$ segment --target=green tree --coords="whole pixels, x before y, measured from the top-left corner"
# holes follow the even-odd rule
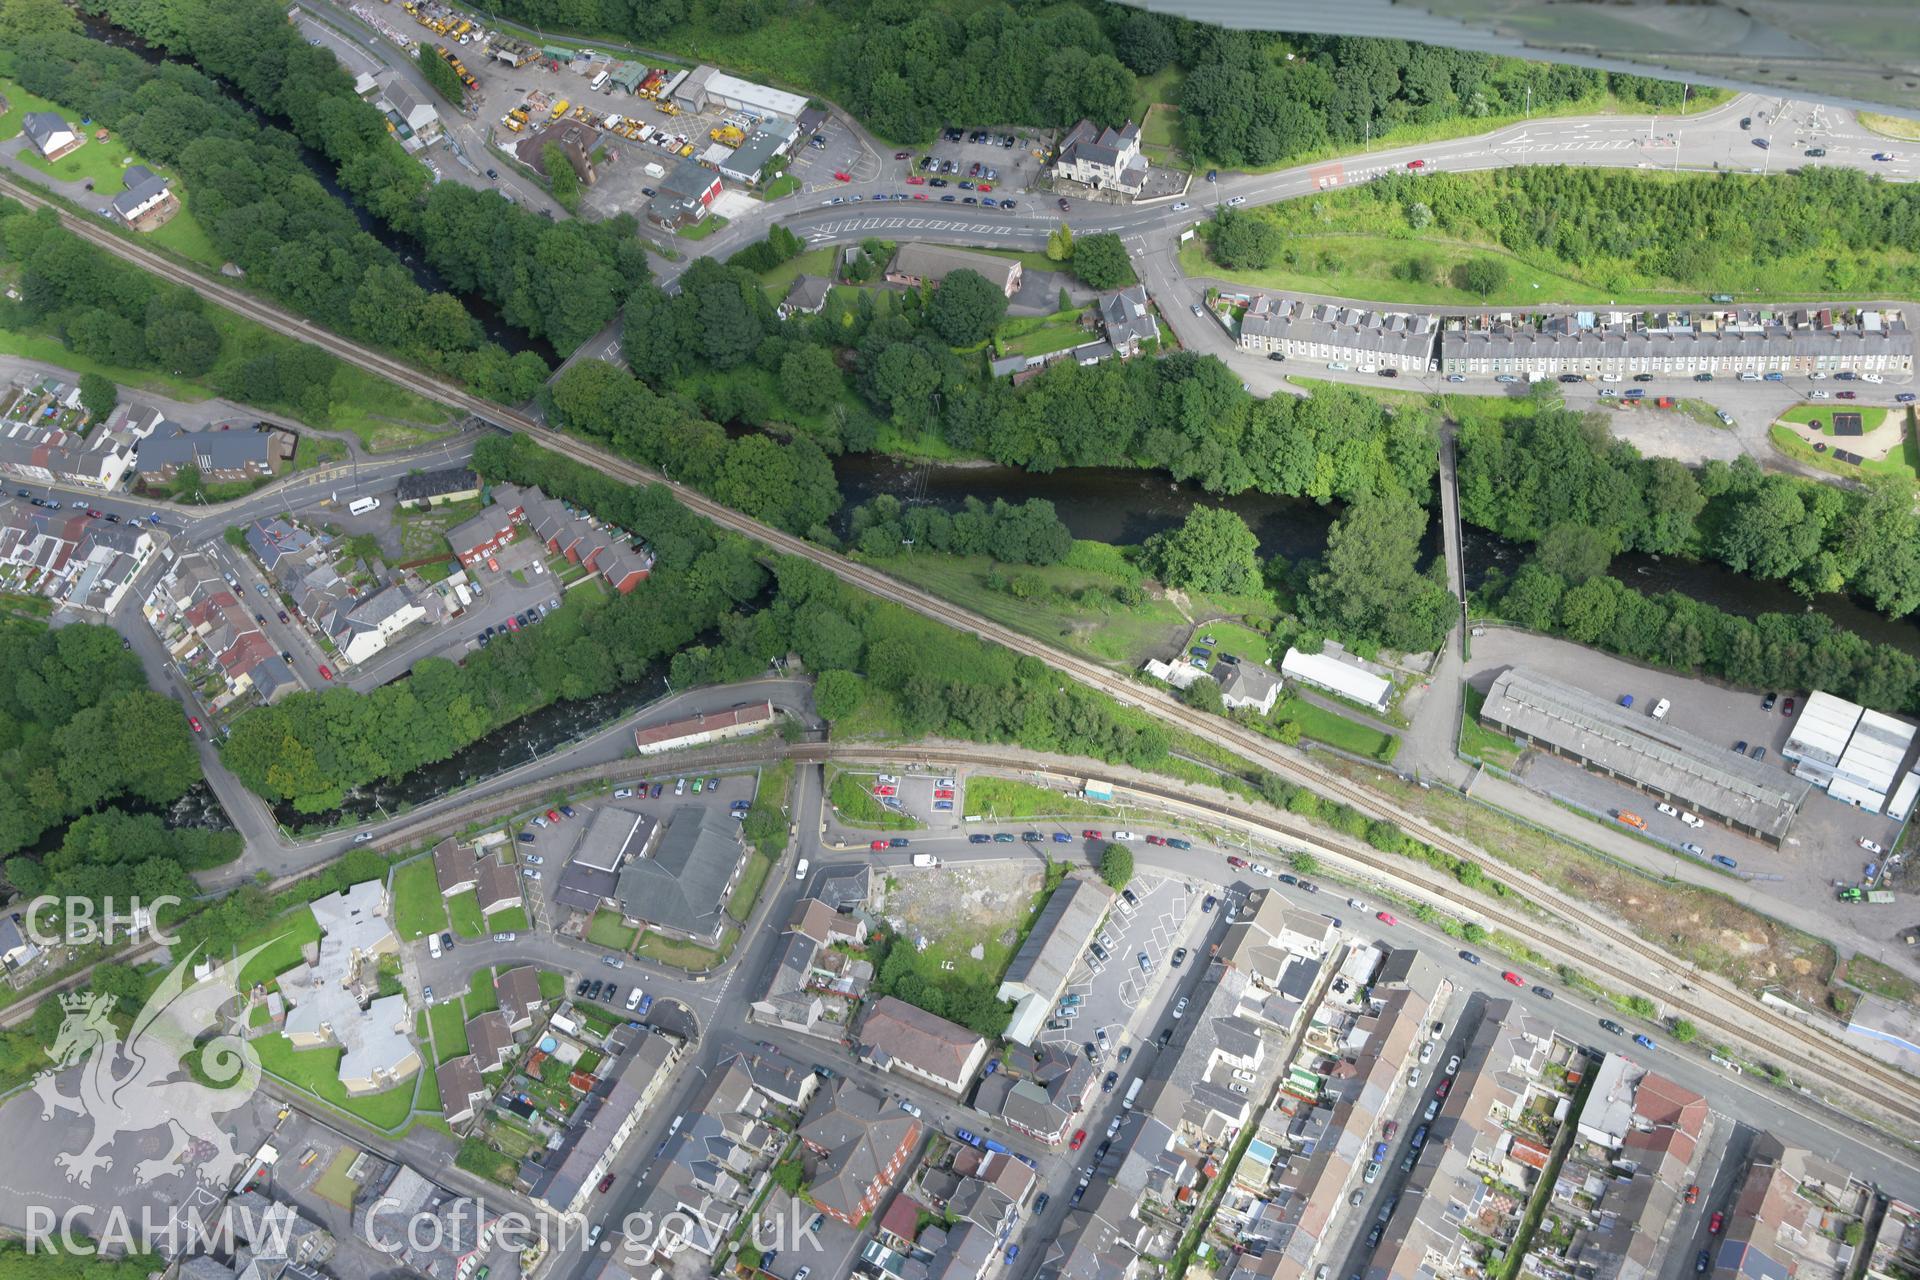
[[[1067,222],[1063,219],[1048,235],[1045,252],[1050,261],[1066,263],[1074,257],[1075,245],[1073,234]]]
[[[1222,690],[1217,680],[1206,676],[1201,676],[1188,685],[1181,693],[1181,700],[1195,709],[1215,714],[1225,714]]]
[[[1670,1031],[1675,1040],[1684,1044],[1693,1042],[1698,1037],[1698,1028],[1690,1020],[1683,1018],[1675,1018],[1671,1025]]]
[[[1126,887],[1133,877],[1135,868],[1134,856],[1127,846],[1117,843],[1108,843],[1103,850],[1100,863],[1100,875],[1104,882],[1117,891]]]
[[[541,149],[541,165],[554,199],[569,212],[578,213],[581,201],[579,177],[566,151],[558,143],[548,142]]]
[[[1090,287],[1102,291],[1120,288],[1136,282],[1136,277],[1124,245],[1116,233],[1103,233],[1081,237],[1072,247],[1072,273]]]
[[[1215,216],[1211,243],[1214,259],[1230,269],[1263,269],[1272,266],[1279,253],[1281,238],[1280,230],[1266,217],[1257,213],[1246,213],[1230,209],[1222,209]]]
[[[1608,534],[1582,523],[1563,521],[1552,526],[1539,545],[1535,560],[1541,568],[1560,577],[1569,584],[1579,584],[1605,572],[1617,548]]]
[[[821,672],[816,679],[813,694],[815,707],[820,716],[831,724],[841,720],[854,711],[862,698],[862,684],[858,674],[842,669],[830,669]]]
[[[1289,855],[1289,862],[1292,869],[1297,873],[1307,875],[1317,874],[1321,868],[1316,857],[1306,852],[1295,852]]]
[[[946,275],[934,292],[927,309],[927,322],[946,344],[958,347],[973,346],[986,340],[1006,312],[1008,300],[1004,293],[974,270],[960,269]]]
[[[432,44],[424,41],[417,47],[417,61],[424,77],[431,88],[447,102],[460,108],[465,102],[465,85],[453,69]]]
[[[1328,547],[1319,570],[1309,579],[1304,612],[1310,623],[1352,639],[1369,640],[1403,652],[1426,652],[1441,643],[1455,616],[1455,598],[1437,580],[1419,570],[1420,548],[1428,513],[1405,497],[1395,495],[1357,500],[1329,530]]]
[[[81,401],[93,423],[103,422],[117,405],[118,391],[116,384],[102,374],[90,372],[81,375],[78,383]]]
[[[1182,589],[1240,594],[1253,591],[1259,586],[1258,541],[1239,514],[1225,508],[1194,506],[1179,528],[1154,535],[1145,546],[1145,559],[1165,584]]]
[[[782,359],[780,367],[780,389],[788,403],[801,414],[814,414],[823,411],[837,399],[842,386],[839,369],[831,351],[827,348],[810,344],[795,346]]]
[[[1459,264],[1452,269],[1451,278],[1457,288],[1484,298],[1490,296],[1506,287],[1510,273],[1505,262],[1495,259],[1476,257]]]

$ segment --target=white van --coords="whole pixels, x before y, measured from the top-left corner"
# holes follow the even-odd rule
[[[794,878],[797,881],[803,881],[806,877],[810,867],[809,859],[804,858],[800,858],[796,866],[796,870]]]
[[[381,504],[380,499],[373,497],[363,497],[353,501],[349,506],[349,512],[353,515],[362,515],[378,509]]]
[[[440,958],[442,954],[442,946],[438,933],[429,933],[429,947],[430,957],[436,959]]]
[[[1671,706],[1669,699],[1662,698],[1658,700],[1651,712],[1652,717],[1656,719],[1664,719]]]

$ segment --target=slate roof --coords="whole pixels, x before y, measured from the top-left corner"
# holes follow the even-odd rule
[[[839,1088],[817,1094],[798,1133],[804,1142],[821,1155],[809,1193],[816,1202],[857,1218],[861,1202],[899,1151],[918,1134],[919,1124],[883,1095],[842,1081]]]
[[[710,807],[687,805],[675,808],[651,855],[628,862],[620,871],[615,893],[625,917],[673,928],[697,937],[713,936],[722,924],[724,892],[744,851],[737,823]]]
[[[889,995],[871,1005],[859,1031],[860,1043],[872,1054],[895,1060],[943,1080],[962,1080],[970,1062],[985,1048],[984,1038],[966,1028]]]
[[[1264,339],[1276,344],[1289,341],[1328,345],[1395,359],[1431,360],[1437,325],[1432,315],[1379,311],[1368,307],[1309,302],[1292,297],[1259,295],[1248,306],[1241,320],[1241,339],[1244,346],[1251,339]]]
[[[479,489],[479,480],[472,468],[458,467],[440,469],[401,476],[396,483],[395,500],[399,503],[414,502],[447,494],[471,491]]]
[[[114,197],[110,203],[114,211],[124,219],[131,219],[141,207],[158,195],[165,193],[169,185],[166,179],[155,174],[144,166],[134,165],[123,171],[124,191]]]

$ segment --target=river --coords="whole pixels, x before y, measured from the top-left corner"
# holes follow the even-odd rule
[[[559,366],[560,356],[545,338],[535,336],[506,322],[497,306],[477,293],[457,293],[419,254],[419,245],[368,213],[339,183],[334,166],[323,155],[299,142],[288,122],[262,112],[224,81],[187,60],[171,57],[99,15],[81,15],[85,34],[105,44],[131,51],[154,66],[169,63],[197,71],[217,87],[226,100],[261,125],[277,128],[295,138],[297,153],[315,181],[348,209],[360,228],[388,248],[424,290],[454,294],[481,325],[488,339],[512,353],[531,350],[553,367]]]
[[[664,675],[656,675],[609,692],[584,699],[552,703],[484,736],[447,759],[418,768],[399,780],[378,783],[351,791],[339,809],[321,814],[303,814],[284,802],[274,807],[275,817],[282,826],[297,835],[310,828],[314,834],[337,825],[384,814],[393,816],[411,807],[445,796],[467,785],[523,764],[590,734],[656,700],[667,691]]]
[[[1043,474],[1005,466],[926,463],[878,454],[844,454],[833,461],[847,510],[885,492],[903,500],[957,509],[966,496],[1017,503],[1033,498],[1047,499],[1075,538],[1118,544],[1138,544],[1155,533],[1178,525],[1195,505],[1218,505],[1241,515],[1258,538],[1262,557],[1309,558],[1324,553],[1329,525],[1340,515],[1342,505],[1252,492],[1222,498],[1158,472],[1119,468],[1071,468]],[[1676,591],[1735,615],[1752,616],[1767,612],[1799,613],[1812,606],[1840,627],[1920,656],[1920,620],[1892,620],[1845,593],[1803,599],[1782,583],[1757,581],[1713,562],[1632,554],[1615,557],[1609,572],[1626,584],[1648,595]],[[1473,526],[1466,526],[1463,541],[1469,590],[1477,588],[1496,567],[1512,572],[1526,559],[1530,549]],[[1440,553],[1438,521],[1430,520],[1422,551],[1423,562]]]

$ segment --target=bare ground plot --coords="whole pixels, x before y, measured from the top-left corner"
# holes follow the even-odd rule
[[[953,974],[958,982],[998,982],[1018,946],[1024,926],[1045,883],[1045,874],[1038,860],[949,864],[935,872],[901,871],[889,877],[887,920],[899,933],[903,943],[919,949],[924,969]]]
[[[1576,848],[1457,795],[1439,789],[1423,790],[1370,770],[1333,763],[1335,767],[1390,793],[1398,804],[1491,853],[1501,861],[1573,898],[1618,916],[1644,938],[1751,991],[1766,986],[1781,988],[1811,1007],[1827,1006],[1837,958],[1828,942],[1782,924],[1710,890],[1682,882],[1658,880]]]

